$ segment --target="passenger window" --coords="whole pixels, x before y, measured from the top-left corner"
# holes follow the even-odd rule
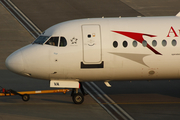
[[[154,40],[153,39],[152,44],[155,48],[157,46],[157,42],[158,41]]]
[[[167,41],[165,40],[164,41],[163,39],[162,44],[164,47],[167,45]]]
[[[127,41],[123,41],[123,46],[125,47],[129,46],[128,45]]]
[[[58,46],[58,43],[59,37],[51,37],[45,44],[54,46]]]
[[[147,41],[145,39],[142,43],[142,44],[145,48],[147,45]]]
[[[138,45],[137,41],[134,40],[132,44],[133,44],[134,47],[137,47],[137,43]]]
[[[61,37],[60,40],[60,45],[58,46],[62,47],[65,47],[67,44],[67,40],[63,37]]]
[[[175,46],[176,46],[177,42],[174,38],[172,41],[172,45]]]
[[[115,49],[118,45],[118,42],[116,41],[115,42],[114,40],[113,45]]]

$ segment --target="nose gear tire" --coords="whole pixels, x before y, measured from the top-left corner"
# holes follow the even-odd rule
[[[84,100],[84,95],[83,97],[82,93],[74,93],[72,97],[73,102],[76,104],[82,104]]]

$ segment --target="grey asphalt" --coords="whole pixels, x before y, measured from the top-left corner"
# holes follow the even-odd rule
[[[43,31],[49,27],[60,22],[74,19],[98,17],[116,17],[123,16],[121,17],[144,16],[155,16],[176,15],[180,9],[180,0],[157,0],[159,1],[151,0],[152,1],[144,0],[87,0],[83,1],[71,0],[22,0],[11,0],[25,15]],[[173,81],[154,81],[153,82],[141,81],[127,82],[129,81],[113,82],[109,82],[112,84],[112,88],[106,88],[102,82],[95,82],[99,87],[119,105],[125,110],[134,118],[138,120],[149,120],[160,119],[164,120],[175,119],[180,119],[179,111],[180,111],[179,81]],[[80,106],[74,105],[69,94],[65,95],[61,94],[32,95],[30,102],[24,103],[18,96],[6,97],[0,97],[0,119],[52,119],[112,119],[90,96],[86,96],[84,104]],[[31,36],[2,6],[0,6],[0,42],[1,40],[0,49],[0,85],[7,88],[11,88],[17,90],[30,90],[45,89],[49,89],[48,81],[39,80],[22,77],[14,74],[6,70],[4,63],[5,58],[12,52],[17,49],[35,40]]]
[[[119,0],[69,0],[28,0],[24,1],[20,0],[10,0],[27,16],[43,31],[49,27],[60,22],[61,22],[74,19],[86,18],[103,17],[101,16],[108,17],[115,17],[124,16],[122,17],[129,16],[142,16],[142,14],[141,14],[124,3]]]
[[[95,82],[100,88],[102,90],[112,99],[119,105],[130,115],[137,120],[175,120],[180,119],[180,89],[179,84],[180,86],[180,80],[162,80],[160,81],[131,81],[133,82],[127,81],[113,81],[109,83],[113,86],[111,88],[107,88],[102,82]]]
[[[134,9],[141,14],[145,16],[173,16],[177,14],[179,11],[180,13],[180,1],[178,0],[119,0],[121,1],[130,7]]]

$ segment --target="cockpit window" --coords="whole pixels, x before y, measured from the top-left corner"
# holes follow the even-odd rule
[[[50,36],[40,36],[32,43],[35,44],[42,44],[48,39],[49,39]]]
[[[60,42],[59,46],[61,47],[65,47],[67,44],[67,40],[63,37],[60,38]]]
[[[54,46],[58,46],[59,37],[51,37],[45,44]]]

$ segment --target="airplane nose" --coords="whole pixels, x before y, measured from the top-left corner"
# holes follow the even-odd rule
[[[19,49],[18,51],[16,51],[9,56],[8,57],[5,62],[6,66],[9,70],[13,72],[18,73],[22,72],[24,69],[24,64],[21,52]]]

